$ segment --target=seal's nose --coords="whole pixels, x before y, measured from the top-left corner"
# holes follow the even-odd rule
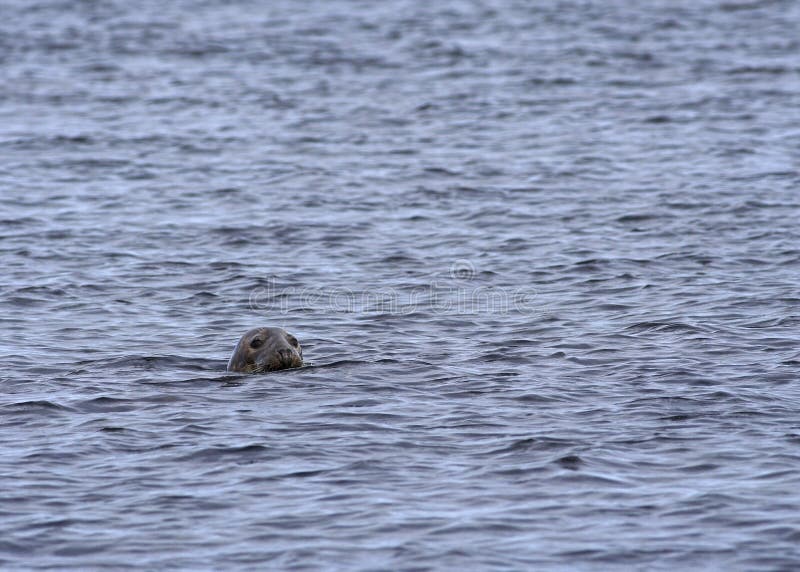
[[[285,348],[279,350],[278,353],[281,362],[283,366],[288,367],[292,366],[294,362],[294,351],[291,349]]]

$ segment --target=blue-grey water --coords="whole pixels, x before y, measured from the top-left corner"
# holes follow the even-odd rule
[[[240,1],[4,0],[0,13],[0,569],[106,570],[798,570],[800,556],[800,3],[792,0],[565,1]],[[284,326],[304,343],[305,368],[257,376],[225,373],[226,360],[241,333],[258,325]]]

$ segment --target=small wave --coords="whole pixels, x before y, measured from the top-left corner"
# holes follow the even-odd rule
[[[688,324],[682,322],[642,321],[626,327],[624,331],[639,332],[672,332],[695,333],[711,333],[707,327]]]
[[[136,410],[141,406],[136,400],[116,398],[102,396],[84,401],[75,404],[76,409],[81,412],[87,413],[100,412],[124,412]]]
[[[3,405],[2,408],[11,411],[28,411],[32,412],[61,411],[73,411],[73,408],[48,400],[31,400],[29,401],[22,401]]]
[[[231,461],[244,463],[268,457],[272,454],[271,449],[261,444],[251,444],[247,445],[230,447],[222,446],[204,448],[179,457],[177,461],[185,461],[211,463]]]

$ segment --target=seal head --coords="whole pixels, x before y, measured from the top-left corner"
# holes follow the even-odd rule
[[[246,332],[240,339],[234,350],[228,363],[227,370],[232,372],[249,373],[261,373],[283,369],[299,367],[303,366],[302,349],[297,339],[282,328],[274,327],[261,327]]]

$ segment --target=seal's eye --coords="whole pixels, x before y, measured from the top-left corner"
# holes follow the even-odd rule
[[[290,344],[295,347],[298,347],[299,344],[297,339],[296,338],[292,336],[288,336],[288,338],[287,338]]]
[[[254,349],[258,348],[259,347],[263,344],[263,340],[259,338],[254,338],[250,343],[250,347]]]

